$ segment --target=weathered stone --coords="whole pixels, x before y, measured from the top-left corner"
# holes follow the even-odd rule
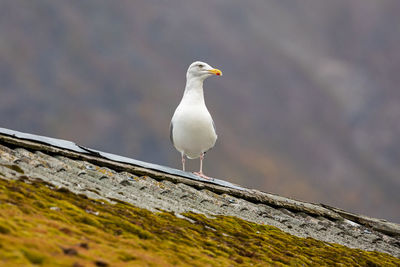
[[[385,221],[352,214],[332,207],[316,204],[308,203],[250,189],[240,190],[194,180],[136,166],[109,160],[93,155],[74,152],[27,140],[21,140],[10,136],[0,135],[0,178],[7,179],[18,179],[22,177],[27,180],[39,178],[60,190],[64,189],[96,199],[104,199],[110,202],[123,201],[155,212],[161,210],[174,212],[178,214],[190,211],[210,215],[226,215],[235,216],[250,221],[275,226],[291,234],[302,237],[312,237],[320,240],[342,244],[354,248],[382,251],[400,257],[399,237],[400,229],[399,225]],[[19,171],[5,166],[16,165]]]

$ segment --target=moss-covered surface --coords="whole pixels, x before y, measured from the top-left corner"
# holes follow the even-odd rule
[[[211,219],[201,215],[189,213],[183,217],[164,212],[155,214],[149,211],[124,203],[111,204],[77,195],[65,190],[54,190],[40,182],[27,183],[20,181],[9,181],[0,179],[0,265],[11,266],[39,265],[56,266],[131,266],[139,265],[162,266],[184,265],[189,266],[216,266],[249,265],[262,266],[271,265],[276,266],[283,265],[302,266],[307,265],[378,266],[400,266],[400,260],[387,254],[357,250],[334,244],[330,244],[308,238],[299,238],[285,233],[274,227],[251,223],[237,218],[220,216]]]

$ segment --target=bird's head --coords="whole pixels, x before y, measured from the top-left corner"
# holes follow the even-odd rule
[[[204,62],[198,61],[194,61],[189,67],[187,71],[187,79],[190,79],[195,78],[203,80],[213,75],[222,76],[222,72],[219,70],[212,67],[208,64]]]

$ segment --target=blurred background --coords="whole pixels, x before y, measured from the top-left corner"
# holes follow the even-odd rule
[[[0,5],[0,127],[70,140],[89,147],[146,161],[181,168],[180,157],[169,141],[169,122],[183,94],[186,70],[191,61],[202,60],[223,71],[224,76],[209,78],[205,83],[206,102],[216,124],[219,137],[216,147],[207,154],[205,162],[206,174],[250,187],[293,198],[336,206],[354,212],[400,222],[400,2],[396,0],[347,0],[325,1],[252,0],[246,1],[210,0],[200,1],[114,0],[37,1],[1,0]],[[192,160],[189,168],[198,171],[199,161]]]

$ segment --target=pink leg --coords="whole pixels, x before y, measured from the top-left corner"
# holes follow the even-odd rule
[[[204,174],[202,170],[203,169],[203,165],[204,153],[202,153],[200,157],[200,171],[198,172],[194,172],[194,174],[196,174],[198,176],[208,180],[212,180],[214,179],[205,175]]]
[[[183,152],[181,155],[182,166],[182,170],[185,171],[185,160]]]
[[[202,153],[200,157],[200,169],[199,173],[204,173],[202,171],[203,165],[204,153]]]

